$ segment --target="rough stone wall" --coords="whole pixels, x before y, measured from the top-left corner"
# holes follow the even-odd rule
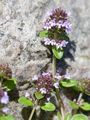
[[[76,46],[76,51],[74,55],[75,60],[73,61],[72,61],[68,59],[66,60],[68,64],[72,66],[71,72],[73,77],[77,77],[78,78],[82,77],[86,77],[90,78],[90,73],[89,75],[90,69],[90,46],[89,48],[90,42],[90,36],[89,32],[90,28],[90,0],[39,0],[0,0],[0,62],[8,62],[12,68],[13,72],[14,77],[16,75],[19,80],[23,80],[30,79],[34,74],[38,73],[40,69],[44,67],[44,66],[51,60],[47,58],[46,49],[46,48],[42,46],[40,42],[40,37],[39,39],[38,34],[41,29],[43,20],[44,20],[47,15],[47,11],[51,11],[54,8],[60,7],[70,12],[70,19],[73,27],[73,31],[70,35],[70,39],[75,42]]]

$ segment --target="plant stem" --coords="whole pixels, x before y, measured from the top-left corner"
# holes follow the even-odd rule
[[[32,118],[36,109],[38,102],[36,99],[35,104],[35,105],[32,110],[28,120],[32,120]]]
[[[30,116],[28,120],[32,120],[32,118],[36,109],[34,106],[31,112]]]
[[[53,54],[52,63],[52,71],[53,79],[54,79],[56,72],[56,59],[54,55]]]
[[[79,103],[81,101],[83,94],[84,93],[80,93],[78,98],[77,103]]]
[[[56,89],[56,95],[58,102],[60,112],[61,111],[61,107],[64,108],[64,106],[61,98],[60,95],[59,89],[56,88],[55,91]],[[53,54],[52,63],[52,71],[53,79],[54,79],[56,72],[56,59],[54,55]]]
[[[64,109],[64,105],[60,96],[60,94],[59,89],[56,89],[56,94],[59,106],[59,110],[61,111],[61,108]]]

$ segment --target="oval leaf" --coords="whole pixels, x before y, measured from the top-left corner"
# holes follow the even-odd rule
[[[46,30],[44,30],[39,33],[39,37],[48,37],[48,31]]]
[[[73,116],[71,120],[88,120],[88,117],[85,115],[81,114],[77,114]]]
[[[20,104],[27,106],[33,106],[33,104],[32,100],[29,99],[25,97],[20,97],[18,101]]]
[[[45,111],[54,111],[55,109],[55,105],[50,102],[47,103],[46,102],[44,106],[41,106],[41,109]]]
[[[7,90],[8,91],[15,89],[16,85],[16,84],[14,80],[8,80],[6,81],[5,82],[4,80],[3,85]]]
[[[62,117],[60,112],[57,112],[57,116],[58,120],[62,120]]]
[[[71,120],[72,115],[70,114],[72,113],[67,113],[65,116],[64,120]]]
[[[79,106],[73,101],[69,101],[69,104],[72,109],[79,109]]]
[[[45,97],[39,92],[35,92],[35,97],[39,100]]]
[[[72,87],[77,85],[77,81],[75,80],[62,80],[64,81],[60,81],[61,85],[64,87]]]
[[[54,55],[57,59],[61,59],[63,57],[64,51],[56,48],[57,47],[53,47],[52,50],[52,51]]]
[[[13,116],[12,115],[9,115],[5,116],[0,116],[0,120],[15,120]]]
[[[86,102],[85,102],[79,107],[82,109],[86,111],[90,111],[90,104]]]

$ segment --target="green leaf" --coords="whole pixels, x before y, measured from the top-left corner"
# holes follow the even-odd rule
[[[39,37],[48,37],[48,31],[46,30],[44,30],[39,33]]]
[[[62,120],[62,117],[60,112],[57,112],[57,116],[58,120]]]
[[[69,104],[72,109],[79,109],[79,106],[73,101],[69,101]]]
[[[7,90],[9,91],[15,89],[16,85],[15,81],[11,79],[12,80],[7,80],[3,82],[3,86],[6,87]]]
[[[77,114],[73,116],[71,120],[88,120],[88,117],[86,115],[82,114]]]
[[[29,99],[25,97],[20,97],[18,101],[20,104],[27,106],[33,106],[33,104],[32,100]]]
[[[39,92],[35,92],[35,97],[39,100],[45,97]]]
[[[41,106],[41,109],[45,111],[54,111],[55,109],[55,105],[50,102],[47,103],[46,102],[44,106]]]
[[[71,113],[67,113],[65,116],[64,120],[71,120],[71,116],[72,118]]]
[[[10,78],[12,79],[8,79],[14,81],[15,84],[17,84],[17,79],[15,78]]]
[[[81,106],[79,107],[82,109],[86,111],[90,111],[90,104],[86,102],[83,102]]]
[[[56,48],[57,47],[53,47],[52,50],[52,51],[54,55],[57,59],[61,59],[63,57],[64,51]]]
[[[9,115],[5,116],[0,116],[0,120],[15,120],[13,116],[12,115]]]
[[[77,81],[75,80],[64,80],[60,81],[60,82],[63,87],[72,87],[77,85]]]
[[[66,32],[62,32],[58,34],[58,39],[63,40],[69,40],[68,34],[64,33]]]

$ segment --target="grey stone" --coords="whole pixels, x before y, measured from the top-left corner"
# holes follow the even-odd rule
[[[65,59],[66,61],[71,67],[69,70],[71,77],[78,79],[86,78],[90,79],[90,33],[89,35],[90,29],[90,0],[62,0],[64,1],[58,0],[0,0],[0,63],[9,63],[10,67],[11,67],[13,72],[13,76],[17,77],[19,81],[24,80],[31,80],[31,79],[35,73],[36,75],[50,60],[47,56],[46,51],[48,50],[43,46],[42,46],[40,42],[41,40],[38,36],[39,31],[43,28],[42,27],[43,22],[47,16],[48,12],[55,8],[60,7],[64,9],[68,12],[70,12],[70,20],[72,24],[73,30],[71,34],[70,32],[70,40],[75,42],[76,46],[76,50],[75,53],[72,52],[74,56],[74,62],[69,59]],[[18,116],[17,119],[18,120]]]
[[[6,0],[2,0],[4,1],[0,1],[0,55],[3,60],[6,59],[6,60],[10,65],[11,66],[13,71],[13,75],[18,77],[23,76],[24,80],[28,78],[26,77],[30,72],[30,68],[28,67],[27,71],[25,70],[28,62],[32,61],[37,64],[37,59],[41,61],[44,60],[48,61],[47,60],[46,49],[42,46],[40,42],[40,38],[37,36],[42,27],[43,22],[47,16],[47,13],[53,9],[57,7],[61,7],[67,11],[68,12],[70,12],[70,20],[72,24],[73,30],[71,34],[69,35],[71,40],[75,42],[76,44],[76,51],[74,55],[75,61],[72,61],[68,59],[66,59],[67,63],[74,69],[81,71],[83,69],[88,69],[89,72],[90,70],[90,58],[89,56],[90,50],[89,46],[90,42],[89,38],[90,38],[89,32],[90,28],[90,20],[89,13],[90,9],[89,4],[90,6],[90,1],[88,0],[87,1],[83,0],[78,1],[70,0],[62,0],[64,1],[56,0],[43,0],[39,0],[35,1],[27,0],[28,1],[22,0],[17,0],[19,1],[11,0],[12,1]],[[20,69],[24,69],[21,71],[25,71],[28,73],[26,74],[22,72],[19,72]],[[85,72],[85,76],[90,77],[86,71]],[[80,74],[76,74],[79,72],[75,72],[76,75],[80,77]],[[41,69],[43,66],[43,62],[41,62]],[[32,76],[34,73],[30,75]]]

